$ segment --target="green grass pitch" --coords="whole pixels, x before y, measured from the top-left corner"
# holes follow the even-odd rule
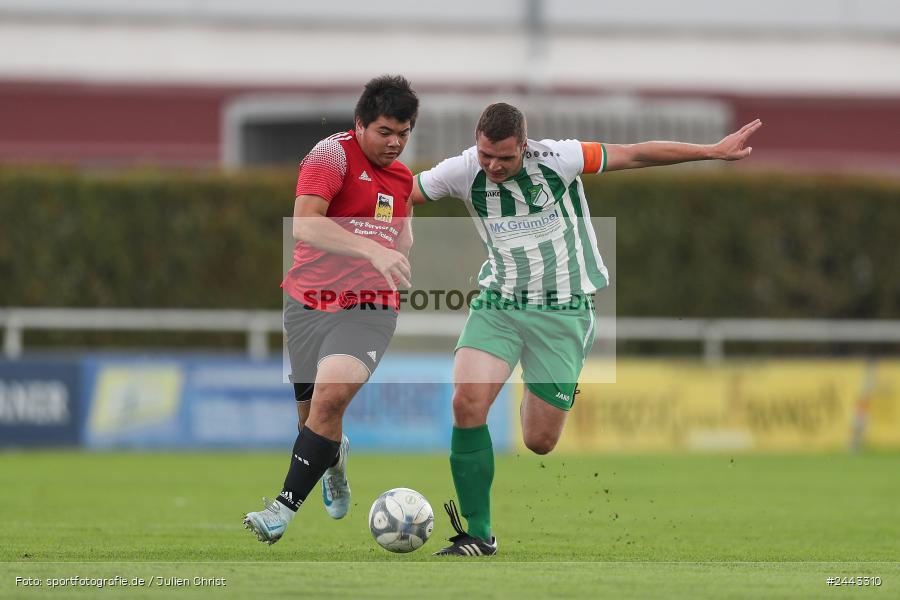
[[[316,488],[281,542],[268,548],[240,526],[243,512],[259,509],[261,496],[279,491],[289,453],[95,453],[67,452],[0,453],[0,598],[101,597],[150,598],[212,596],[220,597],[447,598],[749,598],[900,597],[900,455],[893,453],[813,455],[773,455],[535,456],[523,453],[498,456],[492,508],[501,554],[490,559],[449,559],[430,556],[452,532],[441,506],[453,493],[446,456],[354,454],[348,466],[354,501],[349,516],[339,522],[328,519]],[[435,534],[421,551],[397,556],[378,548],[368,532],[366,517],[371,501],[386,489],[403,486],[420,490],[436,509]],[[145,586],[49,588],[48,578],[113,578],[144,578]],[[827,577],[881,577],[881,586],[828,586]],[[228,587],[194,585],[193,577],[224,578]],[[16,585],[16,577],[41,579],[42,586]],[[174,588],[171,577],[185,579],[190,585]]]

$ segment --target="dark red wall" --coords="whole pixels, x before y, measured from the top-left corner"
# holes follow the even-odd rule
[[[298,91],[321,92],[349,91],[345,88],[274,88],[98,85],[65,83],[0,82],[0,162],[67,162],[83,165],[106,165],[161,164],[184,166],[213,166],[220,161],[221,111],[229,98],[250,91]],[[744,168],[796,168],[826,170],[872,170],[900,172],[900,97],[813,97],[686,94],[681,91],[680,96],[714,97],[732,105],[737,126],[760,116],[765,126],[753,137],[754,160],[741,163]],[[585,90],[568,90],[558,92],[584,94]],[[665,92],[647,92],[653,96],[668,96]]]
[[[855,97],[833,98],[763,97],[733,97],[725,99],[732,103],[737,123],[742,124],[760,116],[765,124],[753,138],[754,160],[745,166],[770,164],[787,167],[820,168],[843,170],[887,170],[900,171],[900,98],[875,98]]]
[[[213,165],[219,162],[220,112],[227,90],[73,85],[8,84],[0,84],[0,162],[36,161],[111,164],[154,163],[196,165]]]

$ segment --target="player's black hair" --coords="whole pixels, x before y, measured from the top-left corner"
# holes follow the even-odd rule
[[[476,136],[480,133],[493,142],[497,142],[514,136],[520,144],[526,140],[526,121],[522,112],[512,105],[502,102],[489,105],[483,112],[477,124],[475,132]]]
[[[407,79],[399,75],[382,75],[371,80],[366,84],[355,108],[354,119],[359,119],[365,128],[381,116],[390,117],[402,122],[409,121],[412,128],[415,124],[419,102],[418,98]]]

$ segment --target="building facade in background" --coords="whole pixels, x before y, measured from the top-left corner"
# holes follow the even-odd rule
[[[900,129],[900,5],[886,0],[762,1],[743,7],[698,0],[672,4],[663,0],[618,7],[586,0],[502,0],[491,3],[462,0],[446,5],[400,1],[386,7],[355,0],[322,5],[278,0],[202,2],[191,0],[134,0],[125,4],[93,0],[0,0],[0,163],[50,162],[103,167],[146,165],[201,167],[295,164],[319,138],[351,126],[350,117],[361,83],[382,72],[401,72],[412,80],[422,96],[423,110],[407,160],[425,164],[471,144],[474,121],[486,103],[503,98],[527,109],[531,136],[575,137],[620,143],[665,138],[708,143],[757,116],[766,122],[753,144],[763,150],[741,168],[797,168],[819,170],[900,172],[900,136],[889,134]]]

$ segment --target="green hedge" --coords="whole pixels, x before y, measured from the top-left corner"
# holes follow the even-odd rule
[[[593,215],[617,217],[617,302],[619,315],[874,318],[900,318],[900,180],[853,177],[735,174],[726,168],[713,170],[663,170],[612,174],[585,178]],[[295,173],[290,171],[244,173],[236,175],[161,172],[83,173],[63,169],[0,169],[0,306],[279,308],[282,245],[281,220],[292,212]],[[460,202],[447,201],[421,208],[416,215],[464,215]]]
[[[278,286],[281,269],[281,216],[291,216],[293,175],[286,173],[227,176],[153,172],[104,175],[33,170],[19,171],[0,170],[0,305],[29,306],[108,307],[186,307],[277,308],[281,302]]]
[[[591,183],[595,214],[617,216],[619,283],[619,314],[637,315],[841,318],[900,318],[900,265],[897,240],[900,233],[900,180],[774,175],[736,176],[721,172],[680,177],[669,175],[638,175],[597,177]]]

